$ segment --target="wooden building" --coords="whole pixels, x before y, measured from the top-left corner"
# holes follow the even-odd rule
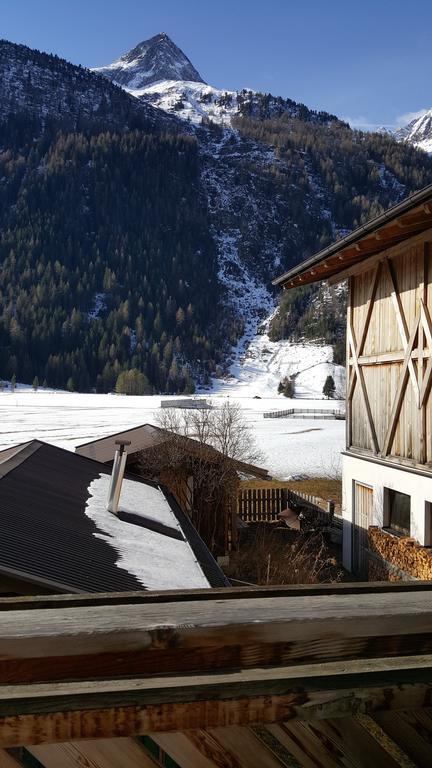
[[[346,280],[348,285],[347,318],[347,415],[346,448],[343,457],[344,565],[363,576],[368,572],[391,578],[432,578],[432,558],[426,549],[432,545],[431,515],[432,511],[432,399],[430,394],[432,377],[432,186],[413,195],[273,281],[287,289],[325,280],[332,284]]]
[[[267,470],[257,466],[231,459],[209,445],[187,437],[177,435],[151,424],[143,424],[116,434],[97,439],[77,447],[75,452],[108,464],[112,462],[116,447],[116,440],[121,439],[129,441],[128,456],[128,466],[134,473],[151,480],[163,483],[172,493],[182,509],[189,517],[206,544],[215,556],[224,555],[237,545],[237,499],[240,476],[248,476],[270,479]]]

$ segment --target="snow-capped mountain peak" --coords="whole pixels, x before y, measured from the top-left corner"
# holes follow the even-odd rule
[[[405,126],[395,131],[394,135],[397,140],[406,142],[424,150],[429,153],[432,153],[432,108],[425,111],[425,113],[414,119]]]
[[[166,33],[160,33],[147,40],[140,43],[111,64],[92,70],[103,75],[122,87],[129,89],[141,89],[155,82],[170,80],[204,83],[201,76],[184,53],[170,38]]]

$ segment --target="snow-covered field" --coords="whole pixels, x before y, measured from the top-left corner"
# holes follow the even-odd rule
[[[19,388],[14,392],[0,392],[0,449],[36,438],[73,450],[78,444],[134,426],[148,422],[154,422],[160,407],[161,397],[129,397],[125,396],[33,391],[29,388]],[[339,455],[344,443],[344,422],[338,420],[264,419],[263,415],[266,411],[290,408],[322,407],[333,408],[338,405],[335,401],[289,400],[281,396],[256,399],[245,389],[245,397],[239,384],[240,393],[236,396],[233,391],[229,399],[239,402],[260,448],[266,454],[264,464],[274,476],[284,478],[299,475],[321,476],[336,473],[340,462]],[[226,395],[220,393],[205,395],[215,408],[224,402]]]

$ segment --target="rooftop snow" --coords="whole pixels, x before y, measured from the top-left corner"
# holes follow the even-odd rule
[[[137,578],[140,583],[149,590],[208,588],[209,584],[202,571],[189,544],[185,539],[181,541],[121,520],[107,510],[107,499],[110,480],[110,476],[102,474],[89,485],[89,498],[86,505],[86,515],[91,518],[100,532],[93,534],[106,542],[116,550],[119,556],[116,562],[117,567],[124,569]],[[120,501],[120,508],[135,515],[153,519],[165,524],[182,532],[179,524],[164,495],[160,490],[146,484],[124,478]]]

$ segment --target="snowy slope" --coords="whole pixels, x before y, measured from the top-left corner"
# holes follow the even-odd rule
[[[180,80],[162,80],[142,88],[129,87],[125,88],[130,94],[167,112],[176,115],[185,120],[189,120],[194,123],[199,123],[207,119],[221,125],[230,125],[233,116],[239,113],[239,105],[236,92],[218,89],[204,83]]]
[[[428,153],[432,153],[432,109],[428,109],[420,116],[414,119],[407,125],[395,131],[394,135],[396,139],[413,145],[423,150]]]
[[[345,367],[333,363],[333,350],[331,346],[317,343],[294,343],[285,340],[274,342],[270,341],[268,334],[264,332],[252,337],[249,343],[245,343],[245,350],[237,356],[230,368],[230,375],[227,379],[213,380],[213,388],[216,392],[236,397],[245,397],[276,398],[278,385],[283,378],[292,376],[295,386],[295,400],[290,400],[279,394],[279,407],[283,409],[291,407],[302,408],[297,398],[322,399],[324,382],[329,374],[335,381],[337,396],[342,400],[345,395]]]

